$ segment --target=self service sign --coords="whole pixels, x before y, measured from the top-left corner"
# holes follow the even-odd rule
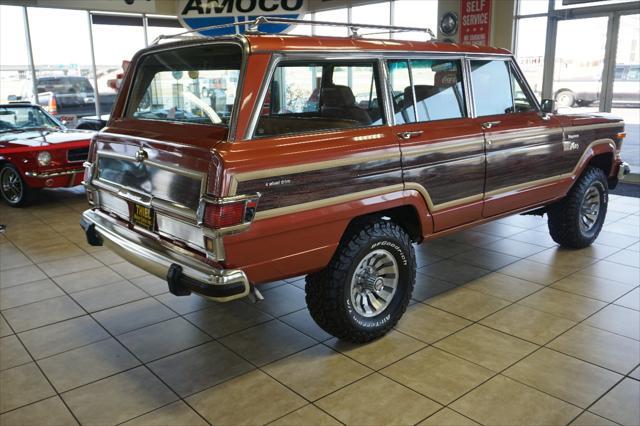
[[[460,4],[461,9],[460,30],[460,42],[464,44],[472,44],[484,46],[489,44],[490,19],[491,13],[491,0],[462,0]]]
[[[262,16],[296,19],[301,19],[305,12],[307,0],[178,0],[178,19],[185,28],[196,30],[206,27],[252,20]],[[202,30],[197,32],[207,36],[215,36],[241,33],[246,30],[244,25]],[[284,31],[290,26],[285,24],[261,24],[258,30],[267,33],[279,33]]]

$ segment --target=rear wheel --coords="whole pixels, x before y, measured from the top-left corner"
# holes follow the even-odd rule
[[[0,195],[5,202],[10,206],[15,207],[20,207],[27,203],[30,193],[30,189],[24,181],[16,167],[10,164],[4,164],[0,169]]]
[[[576,183],[565,198],[548,209],[548,225],[551,237],[562,246],[572,248],[582,248],[591,245],[600,233],[606,216],[608,200],[608,186],[606,174],[600,168],[589,167]]]
[[[371,220],[352,227],[345,236],[331,262],[324,270],[306,277],[306,299],[311,315],[321,328],[338,338],[357,343],[363,343],[380,337],[389,331],[397,322],[406,310],[415,281],[415,254],[408,234],[399,226],[393,222],[381,220]]]

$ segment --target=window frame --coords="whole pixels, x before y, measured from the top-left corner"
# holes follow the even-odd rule
[[[541,114],[540,105],[534,93],[531,89],[528,82],[524,76],[513,56],[506,56],[508,57],[486,55],[478,56],[469,56],[465,56],[466,68],[466,79],[471,92],[471,96],[470,103],[472,108],[472,118],[478,118],[489,117],[499,115],[528,114],[533,112]],[[514,102],[513,88],[510,79],[515,78],[520,85],[528,99],[532,104],[533,108],[531,111],[523,112],[502,113],[482,116],[477,115],[475,106],[476,96],[471,73],[471,61],[502,61],[506,63],[507,69],[509,76],[509,89],[511,93],[512,106],[516,105]]]
[[[331,54],[323,56],[306,52],[295,53],[283,52],[274,52],[268,65],[268,70],[261,83],[259,94],[254,105],[247,128],[246,137],[241,141],[246,142],[273,138],[333,133],[367,129],[374,129],[392,125],[388,105],[387,74],[380,55],[366,53],[362,54],[336,55]],[[305,63],[320,64],[333,62],[342,63],[372,65],[373,75],[377,76],[376,85],[379,97],[382,123],[377,125],[359,126],[354,127],[316,130],[285,133],[277,135],[260,135],[256,134],[263,106],[268,92],[278,67],[288,63]]]

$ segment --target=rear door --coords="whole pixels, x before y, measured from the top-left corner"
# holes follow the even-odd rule
[[[468,115],[468,91],[463,81],[462,58],[435,56],[422,58],[387,60],[387,66],[393,101],[396,134],[400,142],[403,166],[403,176],[406,188],[418,190],[426,199],[433,217],[435,232],[481,219],[485,171],[484,137],[480,124]]]
[[[563,144],[563,133],[561,125],[554,117],[541,114],[538,104],[509,58],[473,59],[469,61],[475,113],[477,122],[484,130],[486,145],[487,163],[483,217],[488,217],[541,202],[551,197],[545,190],[544,185],[553,181],[554,177],[566,172],[574,158],[563,153],[571,148],[571,144]]]

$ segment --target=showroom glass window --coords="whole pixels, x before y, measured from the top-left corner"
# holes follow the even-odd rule
[[[380,86],[376,64],[372,62],[315,62],[305,62],[285,63],[278,66],[264,101],[256,132],[256,137],[273,136],[284,134],[306,133],[314,131],[343,129],[382,125],[384,120],[380,99]]]
[[[0,104],[11,100],[32,99],[33,94],[31,76],[28,57],[23,11],[22,7],[0,5],[0,65]]]
[[[351,22],[360,24],[391,25],[390,20],[390,2],[383,2],[352,7],[351,14]],[[389,38],[390,34],[386,32],[375,29],[364,30],[364,29],[359,32],[362,33],[364,38]],[[368,33],[372,33],[372,35],[367,35]]]
[[[394,14],[394,21],[391,25],[424,28],[429,28],[435,33],[437,33],[438,23],[438,0],[398,0],[393,2]],[[392,34],[392,38],[407,40],[415,40],[424,41],[430,38],[423,32],[403,32]]]

